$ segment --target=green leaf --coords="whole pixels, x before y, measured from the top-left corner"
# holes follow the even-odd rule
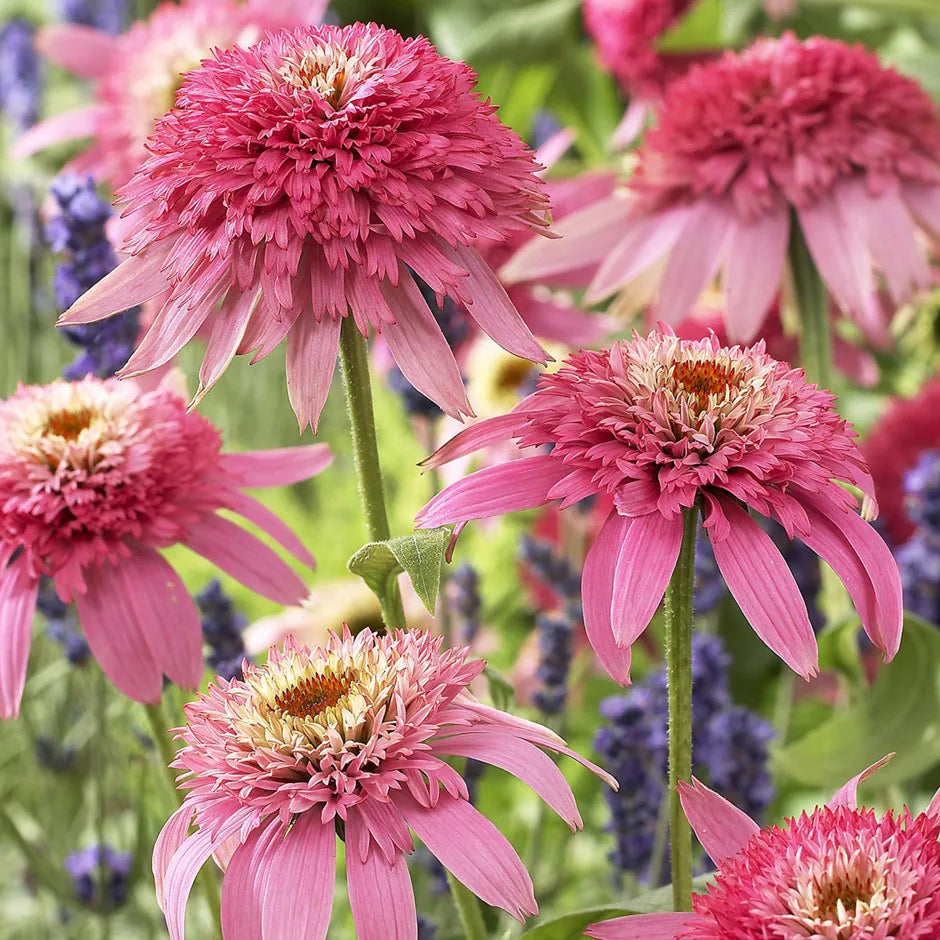
[[[687,16],[683,17],[674,27],[661,36],[657,44],[658,51],[666,53],[684,53],[725,47],[724,22],[721,0],[702,0],[695,4]]]
[[[633,912],[621,906],[608,906],[603,906],[578,910],[544,922],[526,931],[521,935],[520,940],[577,940],[582,937],[585,928],[594,923],[626,915]]]
[[[833,790],[889,752],[897,752],[895,759],[877,774],[877,782],[882,786],[899,784],[920,774],[940,763],[940,631],[909,614],[905,616],[904,632],[900,652],[891,664],[883,666],[873,686],[852,706],[838,712],[800,739],[777,751],[774,757],[774,769],[805,785]]]
[[[515,699],[515,690],[513,684],[508,680],[497,670],[488,665],[484,669],[483,674],[487,681],[489,693],[495,707],[502,711],[509,711]]]
[[[416,592],[429,613],[434,613],[440,585],[443,556],[452,531],[446,527],[429,530],[421,530],[410,535],[397,537],[387,541],[367,543],[348,560],[347,567],[351,572],[361,577],[382,602],[387,598],[395,579],[403,571],[409,575]]]

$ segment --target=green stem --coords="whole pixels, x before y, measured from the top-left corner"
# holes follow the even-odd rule
[[[690,781],[692,770],[692,646],[694,563],[698,518],[698,508],[683,509],[684,521],[682,542],[678,560],[666,591],[665,601],[667,681],[668,686],[669,808],[672,881],[674,910],[691,911],[692,871],[691,828],[682,810],[677,787],[679,781]]]
[[[366,344],[352,317],[345,317],[341,329],[339,350],[352,438],[354,462],[360,496],[370,541],[380,542],[390,539],[390,532],[376,434]],[[398,585],[393,582],[385,596],[379,598],[386,628],[406,627]]]
[[[99,845],[103,849],[106,843],[105,834],[105,825],[109,806],[106,782],[109,772],[110,749],[108,743],[108,728],[107,713],[109,702],[109,683],[102,670],[97,670],[96,682],[97,690],[97,778],[94,782],[97,800],[95,812],[96,818],[96,835]],[[101,940],[111,940],[111,911],[106,908],[101,915]],[[100,896],[105,904],[108,897],[107,876],[105,870],[105,864],[100,864],[98,874]]]
[[[161,703],[144,705],[144,707],[164,770],[163,776],[166,781],[177,807],[182,804],[182,796],[177,788],[175,771],[169,766],[176,756],[176,750],[167,730],[168,726]],[[196,879],[199,885],[209,910],[211,937],[219,938],[221,928],[220,897],[218,879],[208,863],[200,869]]]
[[[466,940],[487,940],[487,932],[485,924],[477,897],[471,892],[448,871],[447,878],[451,894],[463,931]]]
[[[832,337],[829,296],[810,253],[795,213],[791,220],[791,232],[789,250],[789,258],[793,281],[795,298],[800,320],[800,354],[802,366],[809,380],[826,389],[831,387]]]

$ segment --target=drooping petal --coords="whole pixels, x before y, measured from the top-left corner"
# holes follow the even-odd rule
[[[192,527],[183,541],[190,549],[201,555],[250,589],[286,606],[297,605],[308,593],[308,589],[300,578],[272,549],[232,522],[213,513]]]
[[[726,315],[729,337],[733,342],[750,343],[758,333],[770,306],[780,289],[789,233],[789,211],[784,207],[762,214],[752,221],[736,220],[730,232],[723,284],[726,301]]]
[[[194,813],[194,808],[190,803],[184,802],[169,818],[161,830],[154,844],[152,859],[152,867],[158,904],[161,909],[165,909],[165,881],[167,869],[172,858],[187,838]]]
[[[538,455],[485,468],[467,476],[446,488],[421,509],[416,517],[416,525],[421,528],[431,528],[472,519],[478,519],[537,507],[548,501],[548,492],[567,472],[567,468],[549,455]]]
[[[257,526],[273,538],[301,562],[311,568],[315,567],[315,559],[293,530],[278,516],[257,500],[243,493],[238,493],[229,499],[228,506],[231,510]]]
[[[630,647],[647,627],[662,599],[677,561],[682,542],[683,530],[683,517],[680,512],[668,517],[657,511],[634,518],[623,540],[615,563],[610,616],[614,636],[618,647]]]
[[[262,936],[266,938],[297,937],[306,940],[322,940],[326,937],[332,909],[336,863],[336,836],[333,822],[323,823],[317,810],[299,814],[289,830],[272,840],[264,856],[265,876],[262,912]]]
[[[417,940],[417,918],[411,878],[404,855],[396,853],[392,862],[373,847],[364,859],[358,851],[347,851],[346,860],[349,899],[358,940]],[[347,844],[353,846],[359,842],[361,829],[369,829],[360,815],[353,810],[347,821]]]
[[[803,599],[789,568],[771,539],[748,514],[729,498],[723,496],[720,500],[722,510],[730,526],[726,537],[722,539],[712,538],[712,545],[716,561],[729,589],[746,618],[760,638],[798,674],[808,680],[818,672],[818,647]]]
[[[565,778],[552,759],[532,744],[510,735],[491,732],[477,732],[470,734],[460,734],[445,738],[435,744],[435,751],[441,754],[466,757],[492,764],[517,777],[529,786],[575,831],[582,828],[582,821],[572,791]]]
[[[509,352],[521,358],[544,364],[551,359],[535,338],[510,299],[502,284],[477,251],[473,247],[459,246],[451,250],[455,262],[469,272],[467,287],[473,301],[466,306],[467,312],[487,335]]]
[[[118,52],[119,44],[115,37],[99,29],[79,24],[67,23],[56,23],[41,27],[36,36],[36,47],[47,58],[82,78],[100,78],[108,74]]]
[[[433,469],[444,465],[452,461],[475,452],[485,447],[508,440],[526,423],[524,418],[511,412],[509,414],[501,415],[478,422],[462,430],[419,464],[423,469]]]
[[[621,685],[629,684],[630,678],[631,654],[630,648],[617,646],[611,621],[613,589],[617,558],[629,531],[632,520],[613,511],[606,521],[590,549],[585,560],[582,573],[582,593],[585,630],[589,641],[604,669]]]
[[[720,867],[723,861],[739,852],[750,839],[761,831],[759,825],[740,809],[693,777],[691,785],[681,780],[678,785],[679,795],[683,810],[699,841],[712,860]]]
[[[589,926],[583,935],[600,940],[675,940],[689,921],[693,920],[693,915],[682,913],[658,913],[654,914],[635,915],[616,918]]]
[[[843,806],[853,810],[858,809],[857,796],[858,786],[891,760],[896,755],[892,752],[882,758],[851,779],[838,790],[827,804],[829,808],[833,809]]]
[[[167,276],[163,271],[163,266],[173,246],[173,239],[166,239],[126,259],[82,295],[57,321],[58,326],[85,324],[100,320],[133,306],[141,304],[167,289],[169,285]]]
[[[14,140],[9,151],[14,159],[23,159],[37,152],[60,143],[92,135],[97,125],[107,114],[106,109],[100,105],[91,105],[64,112],[35,124]]]
[[[337,358],[342,318],[325,315],[318,323],[311,312],[307,311],[298,317],[287,337],[286,360],[287,383],[289,399],[302,431],[309,425],[316,433],[320,416],[331,386]]]
[[[221,926],[224,940],[259,940],[262,936],[262,886],[265,872],[260,864],[263,859],[264,848],[281,828],[274,819],[253,830],[246,840],[237,847],[233,853],[224,875],[221,894]]]
[[[406,821],[430,851],[463,884],[486,903],[502,908],[519,920],[538,912],[530,876],[512,846],[493,824],[466,801],[443,792],[434,808],[423,807],[409,794],[401,793],[394,798]]]
[[[18,560],[0,570],[0,718],[7,719],[17,716],[25,683],[28,661],[32,626],[38,591],[38,580],[29,576],[25,562]]]
[[[380,282],[382,293],[395,318],[395,323],[384,324],[382,333],[400,370],[413,387],[440,406],[445,413],[459,420],[461,416],[472,414],[461,375],[452,351],[413,278],[404,270],[399,273],[399,283],[396,288],[386,281]]]
[[[665,323],[674,324],[681,322],[717,272],[725,253],[727,238],[735,219],[734,210],[729,203],[703,198],[694,205],[671,252],[662,278],[659,298],[656,308],[657,317]]]
[[[236,477],[242,486],[253,488],[272,488],[292,485],[317,475],[332,463],[333,456],[326,444],[315,444],[299,447],[290,447],[254,452],[226,453],[221,456],[220,463],[224,470]]]

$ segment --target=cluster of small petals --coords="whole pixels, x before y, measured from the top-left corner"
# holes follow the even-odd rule
[[[679,940],[767,940],[771,938],[812,938],[816,940],[888,940],[926,940],[940,935],[940,822],[933,816],[888,813],[879,820],[873,811],[842,807],[820,808],[781,827],[763,828],[736,855],[723,861],[714,887],[692,899],[697,918],[676,935]]]
[[[614,74],[627,94],[660,96],[669,81],[685,70],[684,58],[661,55],[655,47],[659,38],[674,26],[697,0],[583,0],[583,12],[586,29],[597,44],[602,64]]]
[[[788,34],[779,39],[762,39],[742,53],[729,53],[716,62],[700,66],[672,84],[665,95],[660,120],[645,142],[637,171],[630,184],[649,208],[656,209],[705,196],[731,195],[738,209],[750,217],[774,208],[781,192],[788,202],[800,208],[813,204],[840,180],[863,173],[872,192],[880,192],[897,182],[940,182],[940,121],[930,96],[916,82],[882,65],[874,54],[863,48],[820,37],[800,41]]]
[[[133,383],[88,378],[78,382],[57,381],[47,386],[21,386],[0,408],[0,544],[21,549],[31,576],[51,575],[65,598],[80,579],[80,567],[125,555],[125,542],[129,540],[162,548],[183,540],[190,527],[221,507],[236,483],[220,468],[221,439],[216,429],[200,415],[186,412],[186,401],[169,390],[143,391]]]
[[[317,805],[327,819],[369,798],[387,802],[389,791],[404,785],[434,790],[440,786],[455,796],[467,797],[460,779],[441,764],[438,777],[430,763],[428,742],[453,721],[452,704],[484,667],[483,661],[466,662],[467,649],[442,650],[440,638],[418,632],[381,637],[366,629],[354,637],[332,635],[328,646],[310,651],[289,641],[282,652],[273,647],[265,665],[245,664],[243,680],[222,681],[185,708],[188,723],[180,732],[185,744],[174,765],[192,775],[186,782],[190,795],[201,807],[232,799],[257,811],[258,818],[275,813],[284,821]]]
[[[553,444],[552,455],[568,467],[572,476],[555,489],[556,496],[577,499],[576,490],[586,482],[619,500],[629,500],[631,515],[657,510],[666,515],[693,504],[699,492],[722,490],[792,527],[797,501],[787,493],[791,485],[826,494],[835,504],[844,505],[845,493],[832,479],[854,479],[863,466],[852,431],[833,409],[834,396],[807,383],[802,372],[767,356],[761,343],[751,348],[721,346],[715,337],[694,342],[655,332],[604,351],[582,351],[571,356],[561,370],[541,377],[539,390],[516,412],[524,422],[517,437],[522,446]]]

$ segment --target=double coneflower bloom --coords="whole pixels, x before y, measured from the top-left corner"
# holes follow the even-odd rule
[[[453,416],[471,413],[458,366],[411,273],[419,275],[437,295],[451,295],[493,340],[518,356],[542,362],[548,359],[473,243],[505,240],[512,232],[546,226],[548,205],[532,154],[473,91],[474,75],[466,66],[441,57],[425,39],[407,39],[376,25],[359,25],[272,32],[251,48],[221,52],[184,78],[175,109],[159,122],[148,146],[152,155],[123,190],[129,259],[88,292],[62,317],[65,324],[92,322],[166,292],[166,302],[122,374],[144,373],[169,361],[205,323],[211,331],[200,377],[201,393],[213,385],[236,353],[262,358],[286,338],[288,392],[301,426],[317,423],[334,371],[342,321],[351,316],[361,333],[380,332],[408,382]]]
[[[74,603],[89,647],[108,677],[122,693],[140,702],[159,702],[164,675],[185,688],[197,688],[204,672],[200,619],[193,599],[159,550],[182,543],[253,590],[281,604],[297,604],[308,592],[302,580],[271,548],[218,511],[226,510],[259,527],[305,564],[313,565],[313,558],[289,527],[243,489],[284,485],[309,478],[327,466],[332,458],[324,445],[249,453],[222,454],[220,433],[204,417],[186,410],[186,400],[168,388],[145,390],[133,382],[88,378],[76,383],[58,381],[46,386],[23,386],[0,407],[0,718],[16,716],[25,681],[33,616],[41,578],[48,576],[61,600]]]
[[[918,230],[940,239],[940,123],[932,98],[914,81],[882,66],[874,53],[819,36],[801,42],[787,34],[695,68],[667,88],[656,125],[639,149],[639,166],[624,191],[568,217],[556,230],[568,236],[556,243],[529,243],[503,270],[504,279],[533,281],[592,264],[596,270],[585,295],[590,303],[624,290],[637,306],[655,296],[657,319],[675,325],[684,319],[703,290],[720,272],[731,339],[746,342],[756,337],[781,285],[792,224],[799,224],[817,269],[838,305],[874,339],[884,338],[884,321],[873,272],[882,274],[894,305],[930,283],[926,254]]]
[[[613,508],[585,560],[582,581],[585,629],[599,659],[618,681],[629,679],[630,647],[651,620],[676,565],[683,536],[683,509],[700,506],[717,563],[733,596],[760,638],[799,674],[807,679],[817,671],[817,644],[800,591],[778,549],[747,510],[772,518],[818,553],[843,581],[874,644],[890,659],[897,653],[903,623],[898,568],[881,538],[856,510],[856,500],[844,484],[856,487],[871,501],[873,485],[849,425],[834,412],[832,395],[806,382],[804,373],[767,356],[762,345],[724,347],[714,338],[697,341],[682,340],[666,331],[604,349],[574,353],[557,373],[542,375],[538,388],[508,414],[488,419],[460,433],[424,463],[434,467],[498,441],[514,440],[520,447],[541,449],[529,456],[477,471],[443,490],[417,516],[420,527],[437,527],[536,507],[559,499],[563,508],[597,494],[612,500]]]
[[[503,768],[532,787],[574,830],[582,824],[570,787],[543,748],[573,757],[615,786],[611,777],[573,753],[548,729],[477,703],[466,687],[485,668],[482,661],[468,662],[466,648],[442,649],[442,640],[420,632],[379,636],[366,628],[355,637],[333,635],[327,646],[310,651],[288,639],[282,652],[272,648],[265,666],[244,665],[244,680],[220,681],[186,708],[188,724],[179,731],[184,743],[174,762],[187,793],[180,809],[169,819],[155,845],[153,863],[158,896],[173,940],[182,939],[187,899],[199,868],[215,852],[227,859],[221,898],[222,931],[226,938],[322,940],[327,935],[333,899],[338,836],[345,842],[346,881],[359,940],[413,940],[417,935],[415,901],[405,856],[413,852],[412,832],[471,892],[520,919],[537,912],[531,879],[509,841],[469,803],[466,783],[445,758],[472,758]]]

